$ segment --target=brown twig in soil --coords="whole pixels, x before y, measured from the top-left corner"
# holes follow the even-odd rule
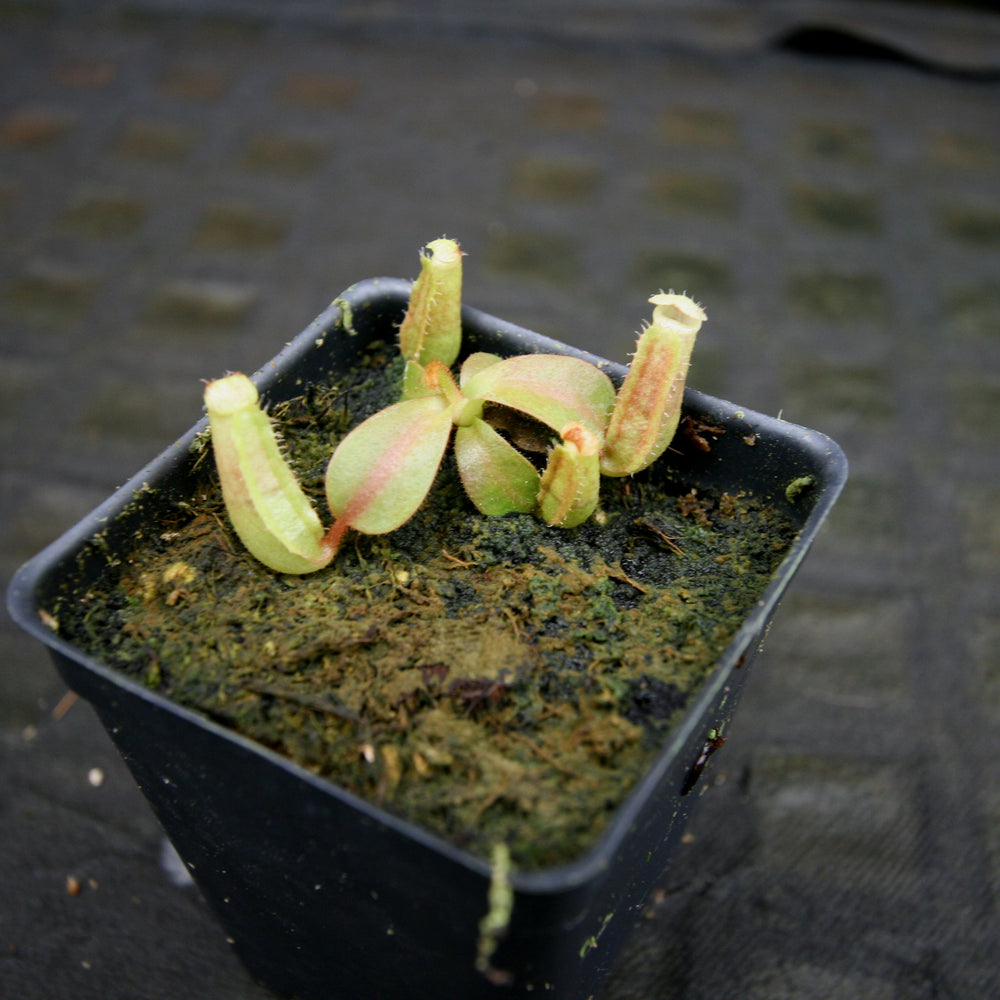
[[[644,595],[649,593],[649,588],[628,576],[617,564],[613,566],[605,566],[603,574],[612,579],[628,584]],[[681,550],[677,549],[678,553]]]
[[[251,691],[285,700],[306,708],[327,714],[331,714],[348,721],[361,722],[360,716],[343,706],[330,701],[325,698],[294,690],[260,680],[251,680],[246,683],[246,687]]]
[[[641,517],[634,521],[635,526],[640,529],[645,533],[652,536],[660,543],[671,551],[680,556],[684,555],[683,551],[676,543],[675,539],[667,534],[649,518]]]
[[[466,562],[452,555],[442,547],[441,552],[444,557],[458,566],[464,568],[468,568],[476,564],[472,562]]]
[[[508,739],[512,739],[526,746],[542,760],[564,775],[575,778],[580,776],[578,772],[563,765],[552,755],[526,736],[517,732],[511,731],[504,734]]]

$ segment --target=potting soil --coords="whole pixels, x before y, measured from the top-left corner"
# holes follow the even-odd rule
[[[528,869],[570,861],[589,847],[663,745],[667,733],[710,671],[787,550],[795,530],[785,517],[748,495],[707,495],[668,479],[655,467],[634,477],[604,480],[596,517],[575,529],[552,528],[530,515],[484,518],[467,501],[449,455],[417,516],[389,536],[350,535],[331,566],[308,576],[277,575],[248,555],[228,524],[207,439],[197,441],[197,487],[187,496],[161,497],[163,516],[135,534],[133,551],[85,599],[51,609],[61,633],[160,693],[258,741],[344,787],[485,857],[500,840],[508,844],[515,865]],[[394,347],[375,345],[352,375],[339,384],[318,386],[272,410],[288,456],[326,523],[323,472],[335,444],[351,426],[396,398],[401,368]],[[681,427],[694,447],[709,447],[720,428]]]

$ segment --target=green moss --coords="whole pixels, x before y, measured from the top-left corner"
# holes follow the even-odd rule
[[[602,484],[600,517],[571,530],[551,528],[530,515],[484,518],[465,499],[453,464],[446,460],[428,500],[411,521],[389,536],[351,536],[331,567],[303,578],[273,574],[249,556],[229,529],[210,461],[199,461],[196,484],[160,521],[136,535],[134,551],[108,574],[104,597],[67,601],[56,610],[64,635],[161,693],[242,732],[317,773],[487,858],[496,843],[507,844],[517,868],[564,863],[586,850],[663,745],[663,740],[766,584],[795,532],[790,524],[748,496],[696,494],[659,478],[655,470]],[[313,387],[303,397],[275,408],[287,453],[326,522],[321,478],[333,445],[352,425],[394,398],[401,372],[392,350],[378,347],[343,385]]]

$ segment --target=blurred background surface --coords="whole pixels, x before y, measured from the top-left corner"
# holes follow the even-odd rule
[[[0,0],[0,564],[4,583],[18,564],[76,521],[198,418],[202,378],[261,365],[355,279],[383,274],[414,277],[419,246],[445,233],[466,249],[466,302],[616,360],[625,360],[654,290],[688,290],[709,312],[689,381],[697,388],[829,433],[848,451],[853,479],[777,619],[724,750],[715,756],[681,856],[664,879],[601,1000],[907,1000],[1000,995],[1000,17],[989,4],[841,2],[381,2],[134,0],[62,2]],[[265,999],[229,953],[223,933],[173,860],[149,811],[88,707],[67,697],[46,654],[0,618],[0,994],[27,1000],[56,997]]]

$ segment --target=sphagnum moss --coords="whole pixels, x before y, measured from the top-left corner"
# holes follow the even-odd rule
[[[695,496],[651,472],[601,482],[600,515],[570,530],[550,527],[531,514],[479,515],[465,496],[453,460],[447,457],[428,499],[413,519],[389,535],[353,536],[332,566],[308,576],[275,575],[245,551],[228,525],[212,463],[201,464],[202,483],[155,536],[137,540],[114,593],[84,615],[70,606],[58,609],[62,630],[168,697],[235,728],[321,775],[487,858],[497,842],[508,843],[514,865],[527,869],[571,860],[590,845],[657,752],[667,731],[762,590],[795,532],[783,518],[746,496]],[[322,509],[323,465],[333,440],[397,394],[403,362],[385,363],[390,351],[375,346],[347,383],[316,387],[281,408],[284,448],[307,494]]]

